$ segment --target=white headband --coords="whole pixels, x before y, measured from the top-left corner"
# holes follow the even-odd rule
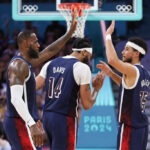
[[[142,54],[145,55],[145,50],[143,48],[136,44],[132,42],[128,41],[126,45],[130,46],[138,51]]]
[[[82,48],[80,49],[74,48],[71,50],[76,51],[81,51],[85,50],[90,53],[92,54],[92,48]]]

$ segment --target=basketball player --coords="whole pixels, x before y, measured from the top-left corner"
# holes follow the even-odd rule
[[[77,38],[73,45],[73,54],[63,57],[59,57],[53,60],[46,63],[43,67],[40,73],[36,78],[36,88],[39,89],[45,85],[46,95],[43,116],[43,124],[49,140],[50,144],[51,150],[75,150],[76,130],[76,123],[78,100],[79,94],[80,96],[82,105],[85,110],[87,110],[91,108],[95,102],[99,91],[101,88],[103,83],[104,77],[102,73],[98,73],[96,77],[93,77],[92,82],[93,89],[92,94],[90,88],[91,72],[89,67],[87,64],[90,60],[92,53],[92,46],[90,40],[86,39]]]
[[[29,31],[23,31],[19,33],[17,41],[19,48],[19,53],[17,56],[13,57],[9,64],[7,72],[7,111],[6,116],[4,122],[4,128],[12,147],[12,150],[33,150],[37,146],[41,146],[43,143],[43,132],[41,128],[41,125],[39,121],[38,112],[36,106],[36,100],[35,77],[33,68],[40,64],[44,62],[56,54],[70,38],[72,34],[76,28],[76,14],[74,14],[71,27],[69,31],[63,36],[53,43],[47,47],[41,52],[39,54],[39,50],[40,44],[39,46],[38,40],[35,34]]]
[[[118,58],[116,52],[112,43],[111,36],[114,30],[114,26],[115,24],[113,20],[112,23],[108,29],[107,28],[106,37],[106,53],[108,61],[109,64],[121,73],[122,73],[122,77],[119,76],[112,71],[107,64],[101,61],[102,64],[98,64],[97,67],[102,70],[108,75],[119,85],[120,85],[119,102],[119,107],[118,120],[120,125],[118,134],[118,138],[117,149],[120,150],[146,150],[146,147],[148,135],[148,120],[145,111],[145,104],[148,97],[148,93],[150,92],[150,76],[147,70],[142,66],[140,62],[142,58],[143,58],[147,51],[147,45],[142,39],[138,38],[133,38],[129,39],[123,51],[122,52],[122,61]]]

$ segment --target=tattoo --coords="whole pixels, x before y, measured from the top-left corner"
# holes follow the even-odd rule
[[[86,87],[86,91],[90,90],[90,86],[89,83]]]
[[[32,62],[31,61],[33,67],[35,67],[40,64],[46,61],[58,53],[61,49],[66,43],[70,38],[72,34],[72,32],[70,35],[70,32],[67,32],[67,33],[48,46],[42,51],[40,52],[39,57],[38,59],[33,59]]]

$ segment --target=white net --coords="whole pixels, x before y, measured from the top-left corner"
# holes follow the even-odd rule
[[[62,15],[63,15],[66,20],[67,26],[67,32],[70,28],[72,19],[72,11],[75,11],[73,10],[77,11],[77,27],[73,35],[72,36],[72,37],[76,37],[77,39],[77,37],[84,38],[84,32],[86,19],[89,11],[90,5],[88,4],[83,5],[83,2],[82,5],[78,5],[78,6],[73,3],[72,5],[70,2],[71,7],[67,7],[69,6],[64,4],[65,5],[61,6],[62,4],[58,7],[60,8],[59,10]]]

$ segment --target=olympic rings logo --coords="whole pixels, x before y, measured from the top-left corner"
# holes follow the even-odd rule
[[[24,12],[29,13],[34,13],[38,10],[38,6],[36,5],[31,6],[33,5],[24,5],[23,8]]]
[[[117,5],[116,8],[119,12],[124,12],[122,13],[129,12],[132,10],[132,6],[130,5]]]

